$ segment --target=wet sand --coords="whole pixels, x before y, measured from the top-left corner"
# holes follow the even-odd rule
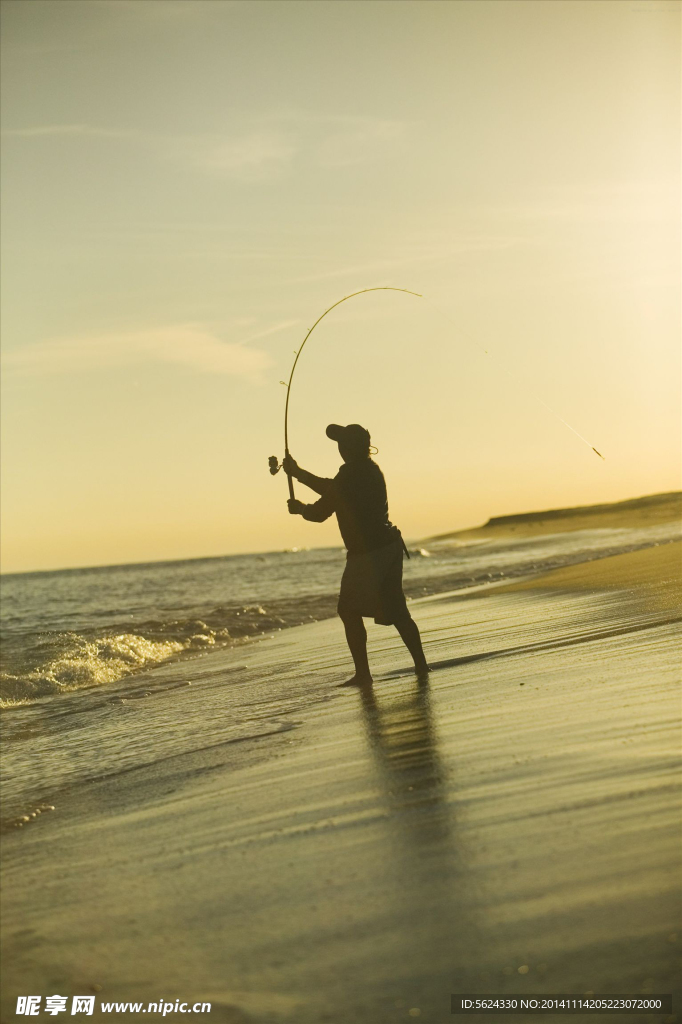
[[[658,993],[674,991],[680,945],[679,650],[680,546],[679,542],[564,569],[520,583],[425,599],[412,604],[434,671],[428,686],[416,683],[392,629],[370,628],[375,687],[365,692],[336,687],[349,662],[337,620],[297,627],[254,645],[239,684],[252,687],[263,716],[290,728],[246,745],[173,758],[57,794],[55,812],[4,838],[5,1019],[12,1017],[17,993],[98,994],[98,1000],[210,1000],[212,1020],[333,1022],[450,1021],[450,993]],[[220,714],[220,672],[227,678],[243,651],[222,653],[203,699],[211,714]],[[284,692],[310,692],[310,701],[287,711]],[[148,1019],[129,1012],[121,1020]],[[658,1019],[633,1015],[618,1020]]]

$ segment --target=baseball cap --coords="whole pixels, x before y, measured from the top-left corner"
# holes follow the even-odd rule
[[[326,431],[327,437],[338,442],[343,442],[356,448],[370,447],[370,435],[367,429],[356,423],[344,426],[337,424],[331,424],[327,426]]]

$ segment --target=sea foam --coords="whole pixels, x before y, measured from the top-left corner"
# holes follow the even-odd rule
[[[4,706],[13,706],[19,701],[46,695],[115,682],[129,674],[166,660],[184,649],[188,644],[173,640],[155,641],[135,634],[123,633],[89,640],[77,634],[68,634],[63,637],[65,647],[57,656],[40,667],[20,676],[4,672],[0,678],[0,703]]]

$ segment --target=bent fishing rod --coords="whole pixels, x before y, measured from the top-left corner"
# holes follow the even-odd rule
[[[288,419],[292,384],[295,371],[302,352],[305,345],[312,333],[322,320],[333,310],[344,302],[359,295],[379,291],[389,291],[400,292],[424,299],[424,296],[409,289],[390,286],[379,286],[359,290],[343,297],[328,308],[321,314],[308,331],[299,349],[295,351],[295,357],[288,381],[279,382],[287,388],[284,421],[284,439],[285,457],[290,455],[288,443]],[[600,459],[604,460],[604,456],[581,434],[543,400],[536,395],[530,392],[539,403],[585,443]],[[271,475],[277,474],[282,467],[278,460],[277,456],[270,456],[268,460]],[[288,488],[290,498],[295,498],[292,475],[287,473]],[[445,313],[434,305],[436,310],[457,329],[464,334]],[[473,339],[468,337],[471,342],[489,356],[489,352]],[[508,375],[515,376],[506,366],[500,364]],[[517,378],[524,388],[529,391],[526,383]]]
[[[292,382],[298,361],[305,345],[315,328],[331,311],[344,302],[358,295],[370,292],[390,290],[410,294],[422,298],[421,294],[406,289],[387,286],[381,286],[359,290],[344,297],[325,310],[308,331],[300,347],[296,352],[288,382],[280,381],[287,389],[284,422],[284,437],[285,457],[290,454],[288,444],[288,417]],[[272,456],[268,460],[271,474],[275,475],[282,468],[276,456]],[[287,472],[288,487],[290,498],[294,499],[293,477]]]

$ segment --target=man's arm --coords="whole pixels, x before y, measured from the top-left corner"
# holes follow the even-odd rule
[[[304,519],[314,522],[322,522],[329,518],[335,511],[335,487],[329,487],[318,501],[312,504],[306,504],[295,499],[288,499],[288,506],[290,514],[300,514]],[[329,481],[330,485],[334,481]]]
[[[284,471],[320,495],[324,495],[332,482],[332,479],[318,477],[311,473],[301,468],[290,455],[286,455],[283,460],[282,464]]]

